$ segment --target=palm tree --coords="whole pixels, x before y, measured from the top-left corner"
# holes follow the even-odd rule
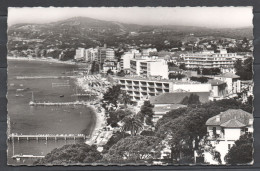
[[[119,101],[123,103],[125,108],[127,108],[127,104],[131,104],[132,102],[131,97],[124,91],[120,94]]]
[[[122,126],[122,130],[125,131],[129,131],[131,132],[131,136],[133,136],[137,134],[137,132],[141,130],[143,126],[141,121],[140,120],[133,117],[125,117],[123,120],[124,125]]]

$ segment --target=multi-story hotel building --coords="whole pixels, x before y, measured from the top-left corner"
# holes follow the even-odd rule
[[[130,60],[134,58],[134,53],[128,52],[126,53],[124,53],[121,58],[120,61],[120,66],[121,70],[130,70]]]
[[[78,48],[77,50],[76,48],[76,53],[74,57],[75,60],[83,60],[85,57],[85,48]]]
[[[115,53],[114,49],[110,48],[107,48],[106,51],[106,59],[110,60],[115,58]]]
[[[98,56],[98,49],[94,48],[88,48],[90,49],[86,49],[85,52],[85,60],[91,62],[96,60]]]
[[[234,67],[234,63],[236,60],[237,53],[227,53],[227,51],[225,50],[221,50],[220,53],[216,53],[209,51],[210,52],[194,53],[183,54],[182,56],[184,60],[184,62],[187,68],[222,68],[231,69]]]
[[[115,77],[115,78],[120,86],[121,84],[122,90],[126,91],[126,92],[131,96],[132,100],[141,100],[149,98],[150,96],[154,96],[159,95],[163,93],[174,92],[210,92],[211,90],[211,84],[205,83],[205,84],[190,82],[184,82],[175,80],[157,79],[150,79],[138,77],[132,77],[128,76],[130,77]]]
[[[145,77],[157,76],[163,78],[163,79],[167,79],[168,77],[168,66],[166,61],[164,60],[160,60],[142,59],[131,59],[130,62],[130,74]]]

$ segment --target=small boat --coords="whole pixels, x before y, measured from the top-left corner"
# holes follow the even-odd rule
[[[61,98],[65,96],[63,95],[58,96],[61,97]]]

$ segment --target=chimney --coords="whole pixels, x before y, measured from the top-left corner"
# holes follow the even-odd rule
[[[216,122],[220,122],[220,116],[218,114],[216,117]]]

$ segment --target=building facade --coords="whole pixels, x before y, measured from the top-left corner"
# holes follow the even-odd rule
[[[230,148],[234,145],[235,141],[239,139],[241,135],[245,134],[249,132],[253,132],[253,115],[240,109],[230,109],[217,115],[207,120],[206,125],[207,126],[208,138],[207,138],[210,143],[215,149],[217,151],[220,153],[222,164],[225,164],[225,159],[224,159]],[[204,153],[204,158],[205,162],[212,164],[218,164],[218,162],[214,160],[210,152],[206,151]]]
[[[136,100],[135,101],[148,99],[150,96],[154,96],[159,95],[163,93],[176,92],[210,92],[211,90],[211,84],[205,83],[206,84],[189,82],[184,82],[173,80],[153,79],[146,79],[138,77],[116,77],[117,83],[122,86],[122,90],[126,91],[130,96],[132,100]]]
[[[111,60],[115,59],[115,53],[114,49],[110,48],[106,48],[106,58],[107,60]]]
[[[194,53],[183,54],[182,56],[184,60],[185,66],[188,68],[219,68],[223,70],[224,72],[233,71],[235,61],[236,61],[237,54],[235,53],[227,53],[227,51],[225,50],[221,50],[220,53],[216,53],[209,51],[210,52]]]
[[[80,48],[76,49],[76,52],[74,58],[76,60],[84,60],[85,58],[85,48]]]
[[[160,60],[142,59],[131,59],[130,62],[130,74],[145,77],[149,77],[156,76],[160,77],[164,79],[168,79],[168,66],[166,61],[164,60]]]

